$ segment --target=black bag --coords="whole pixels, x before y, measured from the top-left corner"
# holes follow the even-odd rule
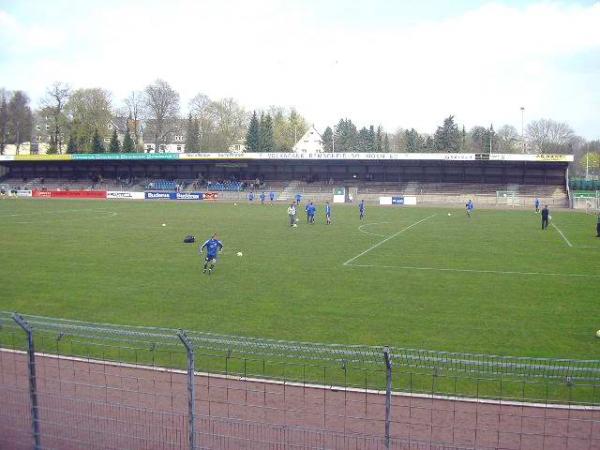
[[[195,237],[193,235],[189,235],[185,237],[183,241],[185,243],[195,243]]]

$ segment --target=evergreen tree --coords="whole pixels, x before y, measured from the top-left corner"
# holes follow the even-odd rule
[[[358,139],[357,152],[372,152],[372,146],[371,148],[372,143],[371,134],[369,130],[365,127],[360,129],[358,135]]]
[[[256,112],[254,111],[249,125],[246,137],[246,151],[251,152],[259,152],[260,134],[260,127]]]
[[[351,152],[358,151],[358,132],[355,126],[350,119],[340,119],[335,132],[335,141],[334,146],[336,152]]]
[[[47,154],[56,154],[58,153],[56,141],[53,134],[50,135],[49,147],[47,151]]]
[[[273,125],[270,113],[265,116],[261,116],[260,131],[260,152],[274,152]]]
[[[197,120],[192,119],[192,116],[190,112],[188,118],[186,130],[185,153],[197,152],[199,149],[199,128]]]
[[[424,140],[414,128],[405,131],[406,151],[411,153],[420,152],[422,149],[424,144]]]
[[[437,129],[434,138],[434,146],[436,151],[456,153],[460,151],[461,135],[457,125],[454,123],[454,117],[452,115],[445,119],[443,125]]]
[[[135,144],[131,136],[129,129],[129,127],[128,126],[123,141],[122,152],[125,153],[131,153],[135,151]]]
[[[325,151],[328,152],[332,152],[333,150],[333,133],[332,128],[328,126],[325,130],[322,137],[323,139],[323,146]]]
[[[384,138],[383,151],[387,153],[391,152],[390,151],[390,145],[389,138],[387,133],[385,133]]]
[[[76,139],[73,134],[70,134],[67,147],[67,154],[72,154],[77,153],[77,148]]]
[[[461,152],[466,152],[467,149],[466,136],[465,126],[463,124],[462,128],[461,137]]]
[[[376,142],[375,151],[378,152],[382,152],[383,150],[383,138],[382,127],[378,126],[376,133]]]
[[[112,153],[120,153],[121,151],[121,147],[120,143],[118,139],[116,128],[115,128],[111,137],[111,140],[109,146],[109,152]]]
[[[105,153],[105,148],[102,140],[99,134],[97,129],[95,129],[94,132],[92,139],[92,148],[91,146],[92,153]]]

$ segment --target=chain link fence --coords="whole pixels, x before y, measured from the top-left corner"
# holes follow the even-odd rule
[[[169,329],[101,324],[0,312],[0,449],[361,449],[504,449],[517,450],[600,449],[600,360],[578,360],[508,357],[385,347],[330,345],[260,339]]]

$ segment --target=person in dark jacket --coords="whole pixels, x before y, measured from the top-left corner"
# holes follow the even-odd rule
[[[549,221],[549,212],[548,205],[545,205],[541,212],[542,222],[542,229],[547,229]]]

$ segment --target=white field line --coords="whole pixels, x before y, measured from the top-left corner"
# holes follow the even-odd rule
[[[103,214],[109,214],[115,217],[118,213],[117,212],[104,209],[65,209],[67,210],[62,210],[46,211],[25,213],[7,214],[0,214],[0,217],[12,217],[35,216],[41,216],[55,214],[71,213],[86,212],[93,212]]]
[[[573,247],[573,246],[560,229],[552,222],[551,224],[559,233],[565,241],[569,247]]]
[[[380,237],[385,237],[385,235],[378,234],[363,230],[363,227],[382,224],[387,224],[390,222],[380,222],[376,223],[369,223],[361,225],[358,228],[358,230],[365,234],[372,235]]]
[[[485,274],[515,275],[532,276],[542,276],[565,277],[592,278],[600,278],[600,275],[586,274],[558,273],[534,272],[505,271],[497,270],[460,269],[454,268],[419,267],[417,266],[402,266],[380,265],[353,264],[349,267],[368,268],[402,269],[405,270],[423,270],[432,271],[455,272],[480,273]]]
[[[392,396],[455,401],[499,405],[530,407],[549,409],[559,409],[593,411],[600,411],[600,407],[596,406],[541,403],[533,403],[505,400],[481,399],[465,397],[398,392],[392,391]],[[366,389],[329,385],[323,385],[299,382],[295,382],[265,378],[245,377],[232,375],[216,374],[205,372],[194,371],[194,375],[209,378],[223,379],[236,381],[288,386],[347,392],[380,395],[384,396],[386,391],[371,389]],[[167,367],[139,365],[128,363],[97,360],[89,358],[73,357],[36,352],[36,356],[54,359],[100,365],[107,365],[118,367],[184,375],[188,374],[186,370],[166,368]],[[28,355],[26,351],[0,348],[0,352]]]
[[[437,215],[438,214],[433,214],[412,224],[397,232],[381,241],[370,247],[366,250],[350,259],[343,263],[344,267],[348,265],[355,260],[381,245],[397,236],[411,228]]]

